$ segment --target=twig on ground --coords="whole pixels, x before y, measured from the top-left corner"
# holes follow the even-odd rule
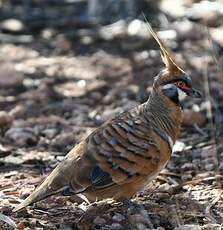
[[[223,192],[221,189],[220,191],[218,191],[217,195],[206,208],[205,210],[206,218],[207,218],[213,222],[213,223],[217,223],[216,219],[211,215],[211,209],[220,199]]]

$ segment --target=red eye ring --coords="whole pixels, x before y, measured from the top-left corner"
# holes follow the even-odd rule
[[[184,89],[188,88],[185,83],[186,82],[180,81],[179,81],[175,84],[180,88]]]

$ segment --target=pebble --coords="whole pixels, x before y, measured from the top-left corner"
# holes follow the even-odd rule
[[[13,117],[8,113],[4,111],[0,111],[0,129],[5,128],[7,128],[11,126],[13,119]]]
[[[13,117],[13,118],[17,118],[17,119],[22,117],[25,113],[26,112],[26,108],[22,105],[18,105],[14,107],[9,113],[9,115]]]
[[[21,72],[16,71],[14,66],[10,63],[5,63],[0,65],[0,87],[3,88],[8,88],[21,86],[23,83],[23,74],[22,76]]]
[[[177,140],[173,147],[173,150],[171,151],[176,152],[182,152],[185,148],[186,147],[185,143],[178,141]]]
[[[105,219],[100,217],[96,217],[93,222],[95,225],[103,225],[107,222],[106,221]]]
[[[2,22],[1,24],[1,28],[12,32],[21,32],[24,28],[24,24],[22,23],[23,22],[17,19],[14,19],[10,18],[12,19],[7,19]]]
[[[200,230],[201,229],[199,225],[188,224],[186,225],[182,225],[179,227],[175,227],[174,230]]]
[[[56,136],[52,141],[51,146],[57,150],[59,151],[64,150],[69,150],[69,148],[71,148],[75,143],[75,134],[72,132],[64,133],[66,132],[62,133]]]
[[[50,128],[43,130],[42,133],[46,138],[51,139],[55,137],[58,131],[56,130],[58,129],[53,128]]]
[[[217,145],[217,150],[221,157],[222,156],[223,158],[223,144],[219,143],[218,147]]]
[[[184,163],[181,168],[183,172],[184,171],[192,171],[196,170],[196,166],[194,164],[187,162],[189,163]]]
[[[165,200],[170,198],[170,194],[166,192],[157,192],[155,193],[153,198],[157,200],[158,201],[160,201]]]
[[[100,92],[95,92],[97,91],[93,92],[90,94],[90,96],[94,101],[99,102],[102,98],[102,96]]]
[[[119,213],[115,213],[115,214],[112,218],[113,221],[120,222],[124,220],[126,218],[124,216]]]
[[[63,36],[64,35],[59,34],[55,39],[55,41],[53,43],[55,47],[56,48],[61,51],[67,51],[71,49],[72,45],[70,41]]]
[[[192,179],[192,175],[188,173],[184,174],[181,176],[181,178],[183,181],[191,180]]]
[[[118,223],[112,223],[112,225],[110,227],[111,230],[120,230],[124,229],[122,225]]]
[[[222,161],[219,165],[219,169],[222,173],[223,171],[223,163]]]
[[[201,156],[201,152],[200,149],[194,149],[193,151],[192,149],[192,154],[193,158],[196,158],[200,160]]]
[[[208,147],[204,147],[202,150],[201,154],[202,158],[208,158],[206,157],[216,156],[215,150],[212,146],[210,147],[209,145]]]
[[[134,19],[134,20],[130,22],[127,28],[127,31],[128,35],[132,36],[136,36],[136,35],[143,38],[146,38],[151,35],[149,33],[148,35],[148,30],[147,26],[145,22],[138,19]]]
[[[159,191],[162,192],[171,192],[172,188],[168,183],[165,183],[159,186]]]
[[[131,221],[133,221],[135,223],[146,223],[146,221],[144,217],[145,216],[143,216],[139,214],[135,214],[131,215],[130,219],[131,217]]]
[[[203,159],[202,162],[203,164],[207,165],[208,164],[212,164],[216,166],[218,165],[218,160],[217,156],[213,155],[212,157],[208,157]]]
[[[214,169],[215,169],[215,165],[210,163],[211,164],[206,164],[205,167],[206,170],[210,171]]]
[[[209,26],[214,27],[221,25],[222,6],[222,4],[221,2],[213,1],[200,1],[195,4],[194,3],[190,9],[186,11],[186,16],[191,20],[199,20],[205,23],[205,25]]]
[[[27,127],[25,128],[13,128],[15,127],[11,128],[5,133],[5,137],[12,141],[14,144],[22,147],[27,146],[34,146],[37,142],[38,140],[32,129],[32,128]]]
[[[143,230],[148,229],[145,224],[141,223],[137,223],[136,225],[136,229],[139,230]]]

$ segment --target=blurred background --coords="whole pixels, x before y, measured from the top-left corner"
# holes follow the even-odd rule
[[[41,0],[0,0],[0,181],[0,212],[12,221],[0,216],[0,229],[12,229],[15,224],[20,229],[46,229],[181,229],[219,229],[223,220],[222,183],[223,161],[222,129],[223,115],[223,78],[222,74],[223,56],[223,1],[190,0]],[[175,61],[192,77],[195,87],[200,89],[204,95],[201,101],[187,98],[183,104],[184,117],[182,131],[169,164],[153,183],[152,187],[139,194],[135,201],[141,204],[143,212],[127,213],[125,209],[115,204],[106,205],[99,209],[92,209],[79,221],[85,210],[81,201],[58,197],[49,198],[47,202],[41,202],[36,205],[37,211],[31,209],[18,214],[12,213],[12,208],[32,191],[35,186],[61,161],[70,149],[93,130],[114,115],[146,101],[149,95],[154,78],[164,66],[161,60],[158,47],[149,33],[144,20],[143,13],[171,53]]]

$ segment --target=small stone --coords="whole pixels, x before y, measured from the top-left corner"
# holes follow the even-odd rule
[[[106,221],[105,219],[100,217],[96,217],[93,222],[95,225],[103,225],[107,222]]]
[[[97,91],[93,92],[90,94],[90,97],[95,101],[100,101],[102,98],[102,96],[100,92],[95,92]]]
[[[211,157],[204,158],[202,162],[203,162],[203,165],[213,164],[215,168],[217,165],[218,167],[218,160],[217,156],[214,155]]]
[[[191,180],[192,179],[192,175],[188,173],[187,174],[183,174],[181,177],[182,180],[184,181]]]
[[[173,152],[182,152],[185,148],[186,147],[185,143],[178,141],[177,140],[173,147]]]
[[[72,45],[70,41],[65,38],[64,36],[60,35],[58,35],[55,39],[54,44],[56,48],[63,51],[67,51],[71,49]]]
[[[24,25],[20,20],[11,18],[12,19],[7,19],[2,22],[1,24],[1,28],[12,32],[20,32],[24,29]]]
[[[0,111],[0,129],[9,128],[11,125],[13,120],[12,116],[8,113],[4,111]]]
[[[196,166],[194,164],[187,162],[189,163],[184,163],[181,168],[183,171],[192,171],[196,170]]]
[[[51,139],[55,137],[57,133],[57,130],[53,128],[48,128],[50,129],[46,129],[42,131],[42,133],[46,138]]]
[[[206,164],[205,167],[206,170],[211,171],[215,169],[215,165],[210,163],[211,164]]]
[[[68,150],[75,144],[75,134],[73,132],[69,132],[65,133],[65,132],[58,135],[53,139],[51,144],[54,149],[60,151],[65,149]]]
[[[139,214],[134,214],[130,216],[132,222],[133,221],[135,223],[146,223],[146,221],[144,217],[145,216],[143,216]]]
[[[159,200],[160,201],[165,200],[170,198],[170,194],[166,192],[156,192],[154,195],[154,199]]]
[[[115,214],[112,218],[113,221],[120,222],[124,220],[126,218],[124,216],[119,213],[115,213]]]
[[[180,227],[175,227],[174,230],[200,230],[200,226],[198,225],[189,224],[185,225],[181,225]]]
[[[145,224],[141,223],[136,223],[136,229],[139,230],[143,230],[148,229]]]
[[[146,38],[150,35],[148,35],[148,31],[147,26],[145,22],[138,19],[134,19],[136,20],[131,21],[128,26],[127,31],[130,36],[137,36],[135,35]]]
[[[223,171],[223,163],[222,161],[219,165],[219,169],[222,173]]]
[[[14,66],[10,63],[5,63],[0,65],[0,88],[4,88],[15,87],[21,86],[23,83],[23,77],[22,73],[17,71]]]
[[[18,118],[22,117],[25,113],[26,112],[26,108],[22,105],[18,105],[14,107],[9,113],[13,118]]]
[[[208,146],[209,147],[205,147],[202,149],[201,156],[203,158],[208,158],[214,156],[216,156],[215,149],[215,148]]]
[[[162,192],[171,192],[172,188],[171,187],[168,183],[165,183],[159,186],[159,191]]]
[[[122,225],[118,223],[112,223],[111,227],[109,228],[112,230],[120,230],[124,229]]]
[[[223,144],[219,143],[218,147],[217,145],[217,150],[221,157],[223,157]]]
[[[186,11],[186,15],[190,20],[194,20],[198,21],[198,20],[202,21],[205,25],[212,27],[216,27],[220,25],[221,25],[221,20],[222,10],[221,12],[222,7],[222,3],[217,1],[199,1]]]
[[[200,149],[194,149],[193,151],[192,149],[192,154],[193,158],[197,158],[195,159],[200,161],[201,156],[201,152]]]
[[[22,191],[21,192],[21,193],[19,197],[21,199],[25,199],[30,195],[30,191],[27,190],[29,189]]]
[[[27,127],[25,128],[11,128],[6,132],[5,137],[12,141],[15,144],[22,147],[27,146],[34,146],[37,142],[38,139],[37,138],[32,129],[32,128]]]

